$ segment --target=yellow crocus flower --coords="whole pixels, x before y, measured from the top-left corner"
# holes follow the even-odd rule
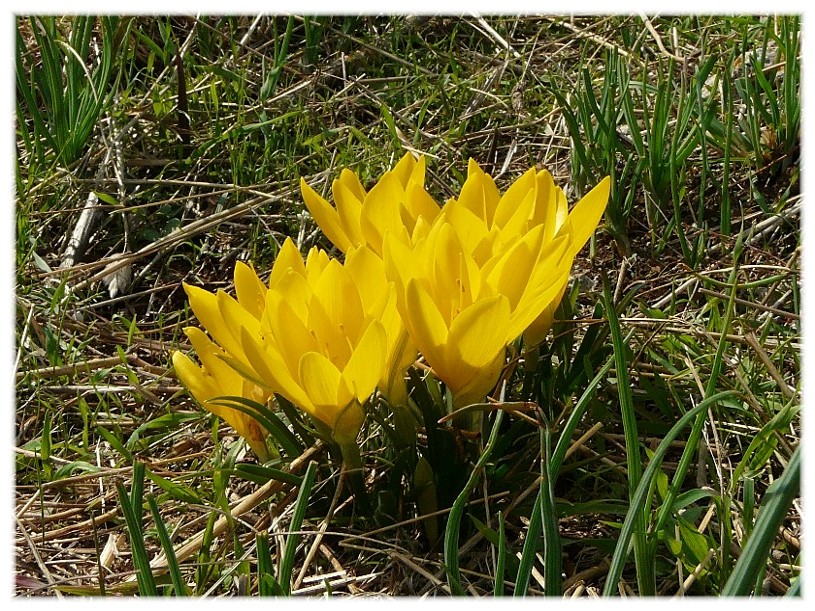
[[[571,262],[593,233],[605,209],[609,197],[610,180],[607,176],[569,211],[565,194],[554,182],[550,173],[544,169],[536,172],[533,167],[512,183],[502,196],[493,180],[471,159],[468,166],[468,176],[457,199],[451,199],[445,204],[443,211],[460,236],[464,246],[480,266],[509,248],[535,227],[542,227],[544,245],[564,236],[568,239],[567,256]],[[567,274],[560,279],[557,295],[531,324],[524,335],[527,344],[535,345],[543,341],[552,323],[554,313],[566,289],[568,278]]]
[[[394,168],[384,174],[370,191],[366,192],[357,175],[345,168],[331,186],[336,208],[323,198],[301,178],[300,186],[305,203],[315,221],[329,240],[344,254],[354,247],[367,245],[381,258],[383,238],[386,233],[398,233],[404,240],[408,240],[420,218],[432,223],[441,208],[425,190],[425,158],[420,156],[417,161],[410,153],[406,153]]]
[[[249,313],[234,313],[243,321],[233,322],[233,327],[240,328],[240,350],[257,379],[330,428],[335,439],[342,444],[353,443],[364,419],[362,405],[374,391],[385,370],[388,338],[382,322],[366,311],[360,291],[350,271],[336,260],[328,258],[322,250],[312,249],[304,265],[291,240],[287,239],[273,268],[258,332],[253,332]]]
[[[269,457],[265,442],[267,433],[257,421],[248,414],[214,402],[217,398],[229,396],[243,397],[262,404],[266,403],[271,395],[271,391],[246,380],[226,363],[222,358],[227,354],[208,338],[204,332],[194,327],[188,327],[183,330],[190,340],[201,363],[200,367],[179,350],[172,353],[172,360],[177,377],[204,408],[222,419],[247,441],[261,462],[265,462]]]
[[[452,394],[454,406],[459,407],[482,400],[496,382],[503,367],[506,346],[518,336],[556,296],[561,279],[568,274],[567,239],[562,237],[545,244],[543,240],[543,227],[536,227],[504,252],[489,259],[480,267],[449,219],[443,212],[427,235],[410,246],[388,234],[385,239],[385,264],[388,277],[394,281],[397,291],[397,305],[411,337],[438,378],[445,382]]]
[[[372,278],[363,274],[364,260],[356,255],[352,267],[362,276],[358,281],[348,269],[319,249],[312,248],[305,261],[290,238],[282,246],[271,271],[267,287],[249,266],[238,262],[235,272],[236,300],[221,289],[214,294],[195,286],[184,284],[193,312],[215,341],[211,346],[221,349],[219,362],[237,376],[271,393],[278,393],[329,428],[338,443],[353,443],[364,418],[362,407],[383,377],[387,361],[388,336],[393,323],[386,328],[378,318],[388,321],[395,309],[393,290],[388,284],[376,284],[379,297],[359,289]]]

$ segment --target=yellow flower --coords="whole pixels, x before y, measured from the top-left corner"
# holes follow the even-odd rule
[[[585,244],[595,229],[605,209],[609,194],[610,180],[607,176],[569,211],[565,195],[555,184],[550,173],[545,170],[536,172],[533,167],[512,183],[502,196],[491,177],[470,159],[467,179],[463,185],[458,199],[451,199],[445,204],[443,211],[460,236],[464,247],[481,267],[489,259],[499,255],[536,227],[542,227],[544,246],[565,235],[568,239],[567,256],[570,262]],[[543,341],[551,325],[554,313],[565,291],[568,280],[568,274],[561,278],[557,295],[530,325],[525,334],[527,344],[534,345]]]
[[[233,312],[236,319],[230,323],[238,332],[239,349],[234,355],[239,359],[243,355],[252,375],[263,383],[330,428],[335,439],[342,444],[353,442],[364,419],[362,405],[372,394],[385,369],[387,352],[387,335],[382,323],[366,311],[358,286],[348,269],[316,248],[311,250],[304,264],[292,241],[287,239],[274,265],[257,333],[253,328],[254,319],[249,313]],[[382,297],[382,309],[387,303],[387,297]]]
[[[265,462],[269,458],[265,442],[267,433],[259,423],[248,414],[226,406],[216,404],[213,400],[221,397],[232,396],[243,397],[262,404],[266,404],[272,392],[245,379],[227,364],[223,359],[225,352],[210,340],[203,331],[194,327],[189,327],[184,330],[191,342],[202,365],[201,368],[184,354],[178,351],[173,352],[172,359],[177,377],[204,408],[224,420],[242,437],[246,440],[261,462]]]
[[[307,207],[315,221],[329,240],[345,254],[353,247],[368,245],[378,256],[382,256],[383,236],[389,232],[398,234],[407,241],[421,219],[428,223],[433,221],[441,209],[424,188],[425,174],[425,163],[424,156],[415,161],[411,153],[406,153],[392,171],[385,172],[370,192],[366,192],[356,174],[347,169],[343,170],[339,178],[332,182],[332,191],[336,208],[323,198],[302,179],[300,184],[303,197]]]
[[[455,408],[482,400],[496,382],[504,365],[505,347],[525,329],[556,296],[563,277],[568,275],[567,240],[564,236],[544,244],[542,226],[535,227],[500,254],[490,258],[481,266],[467,249],[444,211],[425,237],[418,239],[412,247],[389,235],[385,239],[385,264],[388,277],[395,282],[399,310],[411,337],[434,372],[450,388]]]

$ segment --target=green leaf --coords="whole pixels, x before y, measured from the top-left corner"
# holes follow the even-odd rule
[[[160,514],[159,508],[153,494],[148,494],[147,500],[167,563],[175,594],[178,598],[188,594],[188,589],[183,579],[174,548],[165,525]]]
[[[174,498],[185,503],[196,504],[203,504],[202,500],[196,492],[187,486],[162,477],[148,470],[144,473],[150,480]]]
[[[800,494],[800,444],[795,450],[782,476],[771,484],[764,497],[751,535],[743,549],[734,569],[721,593],[724,596],[747,596],[753,590],[758,576],[770,559],[771,549],[780,527],[792,502]]]
[[[287,536],[278,579],[283,595],[288,596],[291,592],[291,579],[295,555],[300,537],[299,531],[302,526],[316,473],[317,464],[312,460],[308,465],[295,504],[291,522],[289,526],[289,532]]]

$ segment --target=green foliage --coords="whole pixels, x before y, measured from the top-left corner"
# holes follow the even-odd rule
[[[29,152],[37,155],[40,163],[45,164],[50,156],[54,156],[60,164],[69,165],[80,157],[103,112],[108,108],[110,96],[115,89],[110,87],[111,79],[115,76],[119,19],[115,17],[99,17],[99,58],[92,56],[92,41],[97,22],[95,17],[79,16],[69,21],[70,32],[63,36],[57,17],[52,16],[30,17],[27,23],[37,47],[30,48],[24,40],[18,22],[16,55],[17,89],[23,106],[18,106],[18,118]],[[26,123],[29,117],[31,121],[31,130]]]

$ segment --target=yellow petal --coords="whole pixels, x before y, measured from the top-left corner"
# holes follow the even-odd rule
[[[412,249],[405,243],[391,234],[384,239],[384,254],[383,261],[387,278],[394,283],[397,296],[397,305],[401,312],[405,306],[405,293],[408,281],[415,275],[417,265],[415,251],[419,244]]]
[[[461,241],[463,248],[470,253],[474,253],[477,247],[489,233],[488,226],[484,220],[459,202],[452,200],[445,206],[443,213],[455,230]]]
[[[416,161],[411,152],[406,152],[393,169],[392,172],[399,180],[403,188],[407,185],[417,165]],[[425,183],[424,182],[423,172],[421,177],[422,181],[421,184]]]
[[[240,395],[242,383],[238,373],[230,367],[225,360],[226,354],[223,349],[211,341],[205,333],[196,327],[186,327],[184,331],[193,347],[202,365],[209,383],[216,391],[214,395],[203,397],[207,399],[220,395]]]
[[[350,250],[346,256],[345,267],[356,286],[366,313],[371,314],[374,306],[381,303],[383,294],[391,292],[390,284],[385,274],[385,267],[383,261],[369,247],[363,246]]]
[[[347,406],[353,398],[353,394],[343,379],[340,371],[331,361],[321,354],[313,352],[309,352],[302,355],[300,362],[299,375],[302,386],[316,410],[313,415],[328,425],[333,427],[339,412]]]
[[[482,369],[475,375],[463,386],[453,393],[453,409],[458,409],[474,403],[483,402],[486,396],[495,386],[504,367],[505,361],[505,355],[502,350],[489,365]]]
[[[315,335],[311,333],[305,322],[297,316],[287,301],[281,300],[278,305],[275,315],[269,318],[275,343],[290,372],[298,372],[300,355],[308,351],[319,351],[319,347]]]
[[[233,354],[237,355],[241,353],[239,342],[232,334],[222,315],[218,305],[218,297],[214,294],[195,286],[184,283],[183,285],[192,309],[201,324],[221,347]]]
[[[233,357],[243,360],[243,353],[240,347],[241,328],[247,329],[250,334],[259,334],[261,326],[259,320],[254,317],[233,298],[220,289],[217,294],[217,302],[219,311],[229,333],[230,339],[228,345],[221,344]]]
[[[487,225],[491,223],[491,219],[488,219],[484,185],[485,181],[485,174],[479,169],[470,174],[462,186],[457,202],[459,206],[465,208]]]
[[[481,270],[487,284],[492,287],[496,294],[503,294],[508,298],[511,309],[516,308],[524,293],[531,278],[534,267],[538,262],[545,227],[539,225],[534,227],[521,239],[517,241],[502,254],[488,261]]]
[[[426,161],[424,156],[419,156],[416,160],[410,174],[408,181],[403,184],[407,190],[408,185],[412,184],[417,186],[423,188],[425,183],[426,169]]]
[[[564,287],[568,281],[569,271],[567,267],[561,271],[560,275],[545,285],[539,287],[535,293],[524,296],[522,303],[512,312],[510,324],[507,334],[507,342],[511,342],[527,329],[537,319],[542,316],[546,308],[554,304],[552,311],[558,306],[554,301],[559,301],[563,294]],[[541,333],[545,334],[548,328],[544,330],[540,327],[536,327],[530,335],[537,342],[542,341]]]
[[[266,303],[262,321],[275,313],[277,302],[281,299],[286,301],[303,322],[307,321],[308,304],[310,303],[313,293],[313,289],[308,283],[305,277],[289,269],[278,281],[273,290],[269,291],[266,296]],[[264,328],[271,328],[265,324]]]
[[[433,301],[423,280],[410,279],[407,284],[406,295],[406,306],[407,324],[413,340],[430,365],[436,370],[441,378],[449,370],[446,355],[446,348],[448,341],[448,328],[442,315]]]
[[[398,178],[392,172],[387,172],[371,190],[364,201],[360,222],[362,232],[366,242],[377,255],[381,256],[383,237],[388,231],[395,234],[407,233],[401,219],[400,210],[401,202],[404,197],[404,190]]]
[[[295,273],[301,276],[305,277],[306,271],[302,256],[291,238],[286,238],[277,256],[272,268],[269,281],[269,288],[274,288],[281,278],[290,273]]]
[[[360,219],[362,211],[362,201],[358,199],[355,193],[340,181],[334,181],[333,188],[334,198],[340,221],[345,233],[352,245],[358,246],[364,243],[364,239],[360,226]]]
[[[317,224],[326,236],[340,251],[344,252],[352,245],[343,228],[337,211],[301,178],[300,184],[302,196],[309,211]]]
[[[580,251],[596,228],[607,205],[610,188],[610,178],[606,177],[574,206],[569,214],[567,226],[569,225],[572,239],[572,255]]]
[[[535,169],[531,168],[516,180],[512,184],[501,198],[496,210],[493,223],[505,229],[509,235],[517,234],[527,221],[531,218],[537,195],[537,182]]]
[[[480,195],[476,199],[480,204],[477,208],[471,207],[468,202],[467,207],[477,214],[490,227],[493,225],[495,212],[500,201],[501,195],[492,177],[485,173],[475,161],[470,159],[468,166],[468,178],[462,187],[461,196],[466,199],[470,197],[464,190],[471,188],[480,191]]]
[[[352,391],[359,402],[364,403],[374,391],[378,382],[382,377],[387,361],[387,338],[382,325],[374,319],[369,324],[359,343],[355,348],[348,362],[342,372],[342,376],[348,388]]]
[[[364,201],[367,193],[359,179],[356,173],[346,168],[342,170],[342,171],[338,180],[347,188],[351,191],[360,202]]]
[[[202,369],[198,366],[188,357],[180,351],[174,351],[172,355],[172,361],[176,377],[190,392],[199,402],[203,402],[207,396],[211,396],[211,389],[210,384],[205,378]]]
[[[244,333],[241,339],[245,353],[250,363],[263,382],[273,390],[283,396],[295,405],[308,413],[314,413],[314,408],[307,395],[300,386],[296,378],[298,372],[289,370],[284,360],[277,350],[269,343]]]
[[[413,218],[418,221],[420,217],[424,218],[426,222],[433,222],[436,218],[441,210],[438,204],[423,187],[418,184],[410,183],[406,189],[406,204]]]
[[[553,322],[555,312],[562,299],[568,284],[568,274],[564,274],[562,279],[558,283],[561,287],[557,294],[532,323],[528,326],[524,332],[524,342],[526,346],[531,347],[538,345],[544,341]]]
[[[355,284],[348,272],[337,260],[332,260],[314,286],[314,296],[308,308],[313,309],[315,300],[319,302],[328,318],[326,322],[348,337],[353,344],[359,340],[360,327],[364,317],[364,312],[359,294]]]
[[[173,363],[177,376],[200,404],[204,408],[222,419],[247,441],[252,449],[261,461],[266,461],[268,457],[268,452],[265,445],[266,431],[249,415],[226,406],[215,403],[211,399],[224,396],[243,396],[264,402],[269,397],[247,397],[246,393],[217,385],[212,376],[207,374],[187,357],[178,351],[172,354]]]
[[[265,296],[268,289],[259,278],[252,268],[239,260],[236,264],[234,275],[234,280],[238,302],[255,318],[260,320],[265,304]]]
[[[493,362],[497,354],[502,352],[506,345],[506,337],[510,319],[510,309],[508,299],[501,294],[478,301],[461,313],[452,323],[447,340],[450,352],[456,355],[457,361],[455,367],[451,361],[451,367],[466,370],[470,368],[479,370]]]

